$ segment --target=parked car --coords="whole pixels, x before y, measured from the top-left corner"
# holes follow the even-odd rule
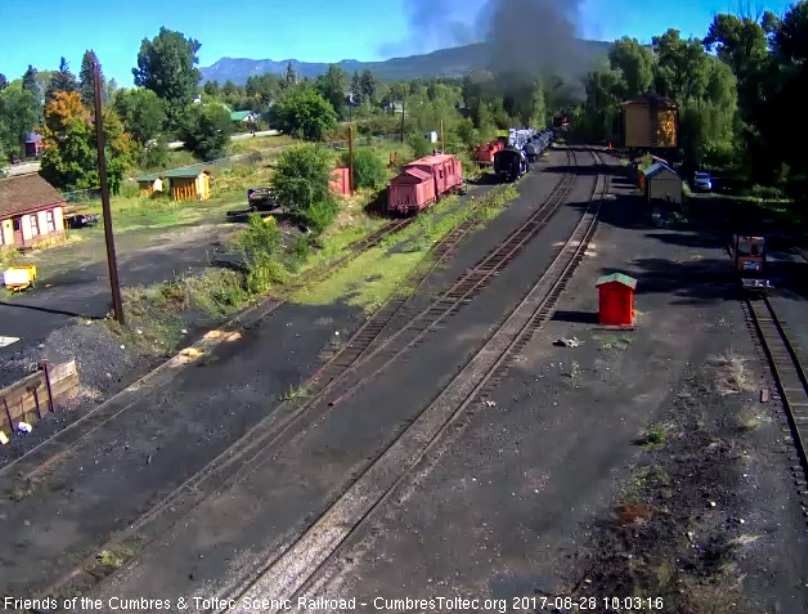
[[[695,191],[702,192],[712,192],[712,181],[709,173],[703,172],[696,172],[694,175],[693,186]]]
[[[270,188],[261,187],[259,188],[252,188],[248,190],[248,202],[251,211],[269,211],[279,208],[273,192]]]
[[[86,227],[96,226],[100,220],[100,215],[96,214],[75,214],[66,216],[68,228],[75,229]]]

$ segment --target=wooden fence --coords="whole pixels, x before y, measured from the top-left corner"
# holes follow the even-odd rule
[[[69,398],[78,392],[79,377],[75,361],[54,365],[43,361],[36,372],[31,374],[0,391],[0,430],[14,434],[16,425],[22,421],[34,424],[46,414],[54,412],[58,409],[59,401]]]

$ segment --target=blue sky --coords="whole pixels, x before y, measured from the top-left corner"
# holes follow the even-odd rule
[[[141,39],[155,36],[161,26],[180,31],[201,41],[200,66],[210,65],[222,56],[280,60],[292,57],[304,61],[337,61],[341,59],[376,60],[389,58],[392,43],[397,55],[433,50],[435,45],[419,46],[409,32],[404,0],[241,0],[232,3],[219,0],[45,0],[3,0],[0,22],[0,71],[10,80],[20,77],[29,63],[41,70],[56,69],[61,55],[66,57],[74,73],[78,72],[84,49],[93,48],[98,55],[106,75],[115,78],[121,86],[132,86],[131,68],[135,65]],[[738,0],[682,0],[666,3],[643,0],[582,0],[581,35],[608,41],[627,34],[644,41],[670,27],[676,27],[686,35],[703,36],[714,13],[732,11],[738,7]],[[786,0],[751,3],[782,13],[791,2]]]

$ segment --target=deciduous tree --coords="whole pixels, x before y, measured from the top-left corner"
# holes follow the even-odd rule
[[[342,115],[345,102],[345,90],[347,78],[343,70],[335,64],[330,64],[327,72],[317,78],[315,86],[320,95],[327,100],[331,104],[338,116]]]
[[[146,38],[142,41],[136,68],[132,70],[136,85],[149,89],[166,102],[166,111],[170,122],[177,125],[186,106],[193,101],[201,74],[195,65],[199,63],[197,54],[201,46],[198,41],[185,37],[182,33],[170,30],[163,27],[155,38],[150,41]]]
[[[204,160],[210,160],[223,156],[233,129],[228,110],[219,104],[213,103],[204,105],[194,104],[188,105],[184,114],[179,134],[187,149],[194,153],[197,158]]]
[[[19,83],[11,85],[0,92],[0,140],[4,145],[5,152],[22,153],[24,140],[29,132],[34,128],[38,119],[38,108],[33,94],[21,87]]]
[[[56,92],[53,99],[46,108],[43,135],[46,145],[40,173],[50,182],[63,189],[72,190],[95,188],[99,185],[96,138],[91,112],[82,104],[79,93]],[[131,162],[131,142],[115,112],[105,111],[103,124],[108,178],[111,191],[117,193],[127,168]]]
[[[273,190],[280,205],[291,212],[298,220],[316,232],[320,232],[331,224],[338,210],[336,202],[329,189],[330,172],[333,168],[333,161],[329,152],[322,147],[310,144],[290,148],[281,155],[276,166],[272,179]]]
[[[151,90],[139,88],[123,91],[116,99],[114,108],[120,117],[126,129],[137,143],[144,145],[149,141],[157,137],[165,125],[166,117],[163,101]]]
[[[279,126],[283,131],[294,136],[308,140],[320,140],[325,132],[334,127],[337,122],[336,113],[330,103],[326,100],[315,90],[309,87],[289,92],[278,101],[273,108],[273,115]]]

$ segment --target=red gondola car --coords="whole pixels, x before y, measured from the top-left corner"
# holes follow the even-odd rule
[[[480,145],[475,148],[473,156],[474,162],[481,164],[492,164],[496,153],[504,148],[504,144],[499,140],[494,140],[487,143]]]
[[[413,161],[403,167],[401,174],[391,181],[388,191],[388,211],[403,214],[415,213],[421,211],[448,194],[461,188],[463,183],[461,162],[454,156],[447,154],[437,154]]]

